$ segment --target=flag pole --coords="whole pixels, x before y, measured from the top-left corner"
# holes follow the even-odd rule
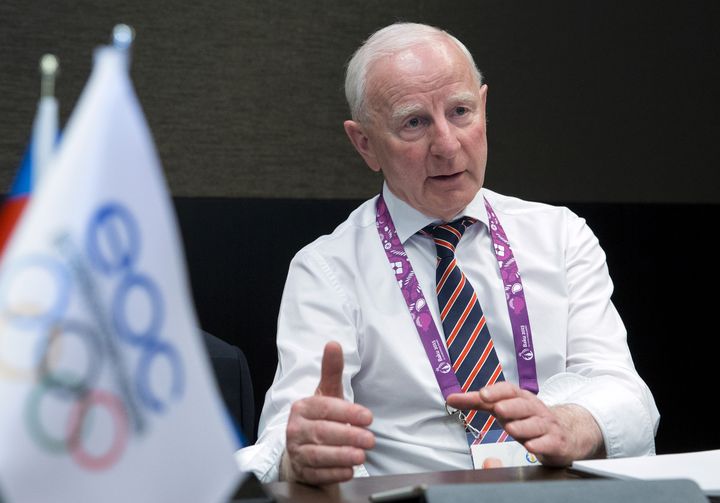
[[[126,24],[118,24],[114,26],[112,36],[112,44],[115,48],[123,50],[129,50],[134,42],[135,32],[133,28]]]
[[[125,65],[129,72],[131,61],[131,51],[135,36],[135,30],[127,24],[122,23],[114,26],[113,28],[110,45],[116,51],[121,54],[122,54],[125,61]]]
[[[54,97],[55,93],[55,84],[56,78],[59,73],[59,64],[57,58],[52,54],[44,54],[40,60],[41,86],[41,97]]]
[[[32,154],[33,163],[32,174],[32,185],[35,189],[44,176],[47,165],[53,154],[58,133],[58,103],[55,97],[55,85],[59,70],[58,59],[52,54],[45,54],[40,59],[39,68],[41,76],[41,90],[35,119],[33,127]]]

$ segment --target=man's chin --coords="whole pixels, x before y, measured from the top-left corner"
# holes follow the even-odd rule
[[[429,215],[446,221],[450,221],[459,213],[473,200],[479,189],[471,190],[465,188],[461,190],[444,191],[431,199],[436,202],[428,206],[427,210],[422,212]]]
[[[448,222],[454,219],[469,203],[473,199],[471,199],[466,202],[448,205],[446,200],[444,204],[422,210],[421,211],[427,215]]]

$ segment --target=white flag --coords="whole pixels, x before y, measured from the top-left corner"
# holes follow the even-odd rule
[[[0,263],[0,493],[6,502],[217,502],[227,500],[240,476],[233,456],[238,444],[212,378],[189,293],[184,258],[174,213],[151,137],[128,75],[127,53],[109,46],[96,51],[93,72],[65,131],[63,140]]]

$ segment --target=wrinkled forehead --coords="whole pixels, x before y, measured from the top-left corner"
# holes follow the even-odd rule
[[[447,43],[438,42],[433,44],[428,43],[415,45],[387,56],[384,59],[384,63],[402,74],[417,74],[439,69],[439,66],[448,67],[452,66],[458,51]]]
[[[434,87],[450,82],[467,82],[469,88],[479,88],[479,83],[469,62],[460,49],[449,41],[435,40],[431,42],[417,44],[380,57],[368,68],[366,94],[370,107],[374,109],[385,105],[388,98],[400,96],[406,93],[432,91]]]
[[[422,42],[384,54],[373,61],[367,69],[367,81],[369,86],[381,79],[394,78],[399,79],[405,76],[419,75],[425,73],[434,73],[442,69],[446,71],[457,66],[468,66],[460,50],[448,41],[441,39],[435,39],[426,42]]]

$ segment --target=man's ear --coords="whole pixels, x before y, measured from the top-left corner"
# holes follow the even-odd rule
[[[479,92],[483,116],[487,117],[486,114],[486,110],[487,98],[488,88],[487,84],[483,84],[480,88]]]
[[[365,132],[363,127],[360,123],[350,120],[344,121],[344,128],[347,135],[354,147],[363,158],[370,169],[376,172],[380,172],[380,166],[377,160],[369,138]]]

